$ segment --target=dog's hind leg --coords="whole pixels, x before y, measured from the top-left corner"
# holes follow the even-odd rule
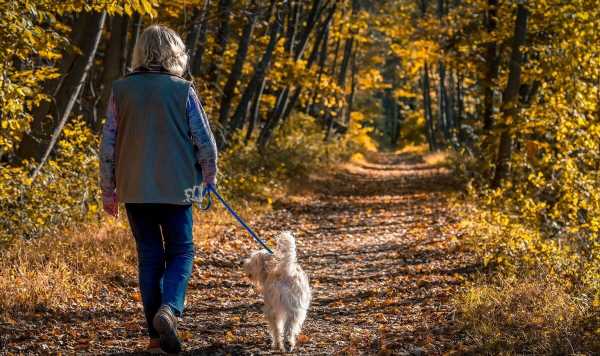
[[[269,331],[271,335],[272,341],[272,348],[276,350],[277,349],[282,350],[280,351],[285,351],[284,344],[284,321],[281,317],[274,313],[266,313],[266,317],[268,321],[269,327]]]
[[[304,321],[306,317],[306,310],[296,310],[288,314],[288,318],[286,322],[286,336],[289,347],[288,351],[293,351],[296,345],[296,342],[301,330]]]

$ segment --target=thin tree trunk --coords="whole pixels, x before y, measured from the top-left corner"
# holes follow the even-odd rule
[[[426,133],[430,151],[437,151],[437,146],[434,129],[432,112],[431,105],[430,88],[429,73],[428,64],[429,63],[425,62],[422,75],[423,104],[423,106],[426,124]]]
[[[465,137],[462,126],[464,111],[464,99],[463,78],[461,73],[459,69],[457,69],[456,76],[456,100],[455,98],[456,104],[456,117],[455,117],[458,139],[459,144],[465,143]]]
[[[318,94],[318,90],[321,82],[322,76],[324,74],[328,53],[329,35],[331,24],[328,24],[325,30],[325,35],[320,53],[319,64],[319,68],[317,76],[316,84],[317,88],[314,88],[310,99],[306,107],[305,113],[312,116],[312,108],[316,100]]]
[[[126,53],[128,23],[128,19],[127,15],[114,15],[111,20],[111,27],[110,38],[103,62],[103,70],[101,82],[102,86],[102,90],[98,105],[101,111],[100,117],[104,117],[104,111],[107,107],[109,98],[112,90],[112,82],[124,74],[123,70],[124,66],[124,53]],[[101,127],[101,123],[99,119],[94,125],[95,131],[99,131]]]
[[[63,88],[72,89],[64,107],[58,106],[59,110],[62,109],[62,113],[50,138],[48,145],[43,154],[38,165],[32,175],[32,181],[38,175],[53,149],[64,127],[79,94],[86,80],[89,71],[92,66],[98,45],[100,41],[106,16],[106,12],[94,14],[93,19],[89,24],[88,28],[93,36],[88,39],[89,43],[82,47],[83,52],[82,56],[75,61],[72,71],[70,74],[71,78],[67,82],[63,84]],[[57,100],[57,104],[62,104],[62,100]]]
[[[213,60],[209,68],[208,75],[208,83],[219,89],[219,76],[220,66],[230,35],[231,30],[230,21],[230,16],[233,4],[233,0],[220,0],[219,5],[219,14],[221,21],[218,32],[217,32],[215,48],[212,56]]]
[[[384,125],[383,129],[384,133],[390,137],[390,144],[394,140],[392,139],[393,123],[394,119],[393,114],[394,111],[392,107],[394,104],[394,102],[391,88],[385,88],[381,96],[381,103],[383,111],[384,120],[383,121]]]
[[[496,41],[491,41],[486,44],[486,52],[485,56],[487,65],[484,82],[484,112],[483,114],[484,130],[488,131],[492,129],[494,122],[493,123],[494,103],[494,83],[498,75],[499,65],[499,57],[497,53],[497,46]],[[488,0],[488,7],[486,19],[486,31],[490,36],[497,29],[497,20],[498,0]]]
[[[270,64],[279,36],[281,25],[277,15],[270,26],[269,35],[269,42],[257,67],[251,79],[245,89],[243,93],[236,109],[229,123],[226,133],[226,138],[230,136],[233,132],[241,127],[248,111],[248,107],[250,102],[259,88],[264,79]],[[226,145],[225,141],[222,145]]]
[[[194,35],[191,41],[191,47],[187,47],[193,52],[191,53],[189,66],[193,75],[197,76],[201,74],[202,70],[203,57],[206,46],[207,32],[207,25],[208,13],[211,0],[205,0],[203,7],[199,16],[197,26],[194,30]]]
[[[382,104],[384,119],[384,132],[389,137],[390,145],[394,146],[397,140],[396,136],[398,116],[397,101],[395,97],[394,92],[397,86],[396,73],[396,69],[398,62],[398,58],[394,56],[388,56],[386,58],[382,73],[384,82],[388,87],[384,89],[381,95]]]
[[[346,90],[346,81],[348,69],[350,62],[354,49],[354,38],[353,36],[346,40],[344,51],[344,55],[342,61],[339,74],[338,75],[338,85],[345,94]],[[347,106],[343,106],[338,113],[338,117],[344,119],[346,115]],[[326,140],[330,139],[331,129],[332,125],[328,125],[328,128],[326,136]],[[329,115],[328,117],[329,121],[334,119],[332,115]]]
[[[98,13],[86,13],[81,14],[79,20],[81,24],[73,34],[73,41],[81,51],[81,55],[75,52],[66,54],[61,63],[61,78],[48,83],[46,92],[53,98],[53,103],[45,102],[35,111],[30,131],[24,136],[17,152],[18,159],[34,159],[39,161],[51,151],[54,144],[52,141],[58,129],[59,134],[74,105],[87,76],[89,69],[92,64],[102,32],[106,16],[106,12]]]
[[[292,55],[294,47],[296,40],[301,12],[301,4],[297,1],[290,0],[288,3],[288,24],[287,28],[285,48],[286,52]]]
[[[128,57],[128,53],[130,45],[129,34],[129,29],[131,22],[131,17],[126,15],[126,24],[123,31],[121,32],[122,40],[122,47],[120,63],[121,66],[120,71],[121,75],[127,74],[128,61],[127,63]]]
[[[450,140],[450,125],[448,113],[448,102],[446,84],[446,69],[444,61],[441,58],[438,62],[438,123],[442,130],[446,145]],[[441,25],[443,22],[443,18],[445,15],[445,0],[437,0],[437,16]]]
[[[448,101],[446,88],[445,84],[446,78],[446,72],[444,63],[439,60],[438,65],[439,80],[438,85],[438,123],[444,135],[445,140],[448,141],[450,140],[450,132],[449,121],[448,117],[447,112]]]
[[[329,15],[322,26],[318,27],[323,29],[319,33],[307,61],[306,70],[310,70],[315,62],[319,55],[319,47],[321,47],[321,42],[325,41],[327,34],[329,30],[332,19],[336,9],[335,3],[331,10]],[[301,94],[303,88],[301,85],[297,85],[295,89],[293,94],[289,100],[282,115],[282,119],[284,122],[288,118],[296,104]]]
[[[423,108],[425,119],[425,129],[430,151],[437,151],[437,145],[435,131],[435,126],[433,120],[430,87],[430,83],[429,66],[427,61],[425,60],[421,78],[423,101]],[[428,0],[417,0],[421,16],[423,19],[426,15],[428,7]]]
[[[400,136],[400,130],[401,120],[399,107],[398,102],[394,99],[394,104],[392,108],[393,109],[392,116],[394,118],[391,137],[391,143],[392,147],[397,147]]]
[[[528,11],[523,1],[518,3],[514,34],[511,47],[511,55],[509,65],[509,72],[508,81],[503,96],[501,112],[504,122],[511,118],[513,123],[516,122],[516,118],[519,110],[519,102],[518,97],[520,85],[522,57],[521,48],[525,43],[527,28],[527,23]],[[492,184],[493,187],[499,187],[502,181],[507,178],[510,171],[510,162],[512,154],[512,144],[513,140],[510,126],[504,124],[501,133],[495,172]]]
[[[445,103],[446,111],[446,116],[447,120],[448,128],[454,131],[456,127],[455,114],[455,100],[456,94],[455,89],[456,87],[454,81],[455,78],[452,70],[450,70],[447,77],[448,84],[445,97],[446,105]],[[453,136],[453,132],[450,132],[450,136]]]
[[[282,117],[289,103],[288,101],[290,89],[290,84],[278,93],[276,104],[269,117],[262,129],[257,142],[259,149],[264,148],[272,135],[273,130],[275,129]],[[321,13],[322,9],[320,8],[322,0],[313,0],[311,9],[309,13],[306,25],[294,52],[293,60],[298,61],[302,56],[305,50],[310,35],[314,28]]]
[[[331,66],[330,72],[330,76],[334,77],[336,72],[338,59],[339,55],[339,50],[341,46],[341,39],[338,37],[336,44],[334,48],[334,55],[333,60]]]
[[[130,71],[136,68],[132,68],[133,64],[132,62],[133,58],[133,52],[137,43],[142,30],[143,22],[143,16],[135,13],[133,17],[132,37],[131,46],[129,46],[127,53],[127,59],[126,64]]]
[[[346,116],[344,122],[348,128],[351,120],[351,115],[353,108],[354,104],[354,100],[356,92],[356,86],[357,84],[356,79],[357,69],[356,62],[356,58],[357,52],[355,51],[352,57],[351,66],[351,91],[347,99],[348,107],[346,112]]]
[[[251,38],[257,17],[257,9],[255,8],[249,18],[239,42],[238,48],[235,61],[223,91],[223,94],[221,102],[219,120],[223,126],[227,122],[231,105],[234,95],[236,86],[240,78],[241,78],[243,66],[246,59]]]
[[[294,50],[295,56],[294,60],[299,60],[302,56],[306,48],[310,34],[312,33],[316,26],[315,26],[317,22],[321,15],[324,8],[321,7],[322,0],[313,0],[312,4],[304,30],[301,34],[301,36],[296,45],[295,52]]]
[[[256,92],[252,107],[251,117],[250,118],[248,127],[245,138],[245,143],[248,143],[252,137],[254,129],[258,124],[260,113],[260,103],[263,92],[266,85],[266,80],[267,79],[263,78],[260,84],[259,88]]]

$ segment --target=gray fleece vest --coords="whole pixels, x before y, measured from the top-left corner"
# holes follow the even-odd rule
[[[186,104],[191,83],[179,77],[163,72],[140,72],[131,74],[113,83],[113,93],[117,108],[118,120],[115,169],[117,194],[119,201],[127,203],[149,203],[190,204],[189,198],[191,193],[197,189],[202,179],[201,170],[195,158],[195,149],[191,140],[190,130],[186,110]]]

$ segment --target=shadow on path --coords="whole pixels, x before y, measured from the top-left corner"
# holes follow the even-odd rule
[[[445,167],[428,165],[421,156],[413,154],[373,154],[367,162],[347,164],[325,176],[315,177],[305,185],[311,189],[274,203],[274,210],[253,223],[262,236],[271,237],[283,230],[291,230],[296,234],[299,260],[311,280],[314,295],[297,354],[308,355],[347,354],[444,354],[462,340],[454,321],[453,295],[462,282],[463,275],[475,271],[474,259],[463,251],[452,229],[456,221],[448,209],[447,194],[457,188],[456,182]],[[241,260],[256,248],[233,222],[222,238],[238,249],[199,250],[188,292],[186,311],[179,328],[186,348],[184,355],[236,355],[269,354],[270,343],[261,310],[262,301],[240,270]],[[60,344],[65,353],[128,355],[145,355],[139,352],[146,344],[141,308],[129,301],[110,311],[100,309],[48,315],[32,321],[13,334],[22,335],[23,341],[0,339],[0,344],[20,345],[7,351],[28,354],[46,353],[42,343],[27,338],[33,334],[38,339]],[[12,326],[0,325],[0,332]],[[122,288],[132,288],[127,281]]]

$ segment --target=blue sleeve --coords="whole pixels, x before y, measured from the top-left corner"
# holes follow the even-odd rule
[[[108,119],[104,125],[103,130],[100,151],[100,186],[104,195],[115,193],[115,180],[115,150],[117,131],[117,110],[115,100],[113,94],[111,93],[106,114]]]
[[[188,97],[186,110],[191,132],[192,140],[197,149],[197,160],[202,169],[204,183],[216,184],[217,166],[218,153],[216,144],[207,116],[193,87],[190,87]]]

